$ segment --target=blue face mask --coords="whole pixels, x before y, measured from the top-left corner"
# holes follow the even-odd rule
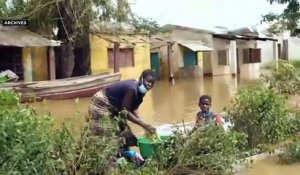
[[[141,80],[142,84],[138,86],[138,89],[140,93],[144,94],[148,91],[143,83],[143,77]]]

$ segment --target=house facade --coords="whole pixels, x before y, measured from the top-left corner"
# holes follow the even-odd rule
[[[186,77],[201,76],[205,73],[207,66],[204,67],[205,64],[209,64],[212,56],[213,46],[213,38],[210,31],[181,26],[175,25],[165,25],[162,33],[158,34],[158,36],[163,38],[174,43],[172,49],[172,59],[171,66],[175,77]],[[160,57],[161,61],[161,70],[162,77],[166,77],[168,71],[168,61],[167,56],[168,50],[164,47],[150,51],[153,53],[158,53]],[[213,66],[213,64],[210,65]]]
[[[165,31],[158,35],[175,43],[172,49],[173,58],[172,63],[173,73],[178,77],[185,77],[209,75],[217,76],[218,75],[235,75],[239,74],[241,77],[254,78],[258,78],[260,74],[260,67],[264,64],[278,60],[278,44],[276,39],[267,37],[247,28],[243,28],[234,30],[226,30],[222,32],[210,31],[174,25],[165,25]],[[166,48],[160,47],[159,51],[156,46],[153,48],[157,48],[151,52],[159,53],[161,61],[162,75],[165,77],[168,70],[166,65],[168,64]]]
[[[282,37],[277,37],[280,45],[278,45],[278,49],[279,48],[281,52],[279,53],[280,55],[279,59],[294,61],[300,61],[300,49],[299,51],[300,43],[300,38],[294,37],[286,37],[280,36]]]
[[[0,26],[0,65],[0,70],[4,70],[9,69],[14,72],[19,76],[19,80],[27,82],[52,79],[55,74],[55,63],[53,47],[61,45],[59,43],[45,38],[39,35],[29,31],[21,28],[11,27],[6,27]]]
[[[280,35],[276,35],[272,37],[276,39],[277,39],[277,43],[276,48],[277,46],[277,51],[278,59],[285,60],[295,61],[299,61],[300,59],[300,50],[298,49],[300,46],[300,41],[299,37],[294,37],[289,34],[291,33],[287,31],[285,32],[284,32]],[[260,46],[264,48],[271,48],[276,46],[270,43],[260,43]],[[264,53],[266,59],[264,60],[268,60],[267,58],[269,58],[273,56],[273,53],[269,51],[269,52]],[[268,31],[265,29],[261,31],[267,34],[268,34]],[[265,66],[265,63],[264,65],[261,66]]]
[[[220,38],[224,40],[228,40],[231,46],[229,52],[231,62],[230,60],[231,73],[235,75],[237,74],[241,77],[248,78],[255,78],[253,79],[259,78],[261,73],[261,69],[262,65],[278,60],[277,49],[277,40],[275,39],[264,36],[252,31],[248,31],[247,28],[240,28],[242,29],[229,30],[224,33],[220,34],[214,34],[214,38]],[[265,47],[270,46],[272,47]]]
[[[109,72],[113,73],[117,69],[122,75],[121,79],[137,79],[140,75],[143,70],[150,68],[150,43],[148,35],[144,34],[135,34],[134,31],[128,30],[120,30],[113,32],[110,30],[106,31],[101,28],[101,24],[94,24],[94,27],[91,32],[90,37],[90,60],[91,74],[96,74],[104,72]],[[114,44],[118,44],[117,59],[117,64],[114,60],[114,56],[116,48]]]

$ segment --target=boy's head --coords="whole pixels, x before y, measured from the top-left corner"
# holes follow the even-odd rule
[[[199,98],[199,102],[198,104],[201,110],[201,111],[206,112],[208,112],[210,108],[211,104],[211,97],[208,95],[203,95]]]

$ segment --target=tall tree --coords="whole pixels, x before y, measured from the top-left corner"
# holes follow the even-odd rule
[[[269,29],[269,33],[274,34],[280,34],[286,31],[290,31],[291,35],[294,36],[299,36],[300,34],[300,28],[299,24],[300,18],[300,4],[299,0],[267,0],[271,5],[275,3],[279,4],[283,4],[287,5],[283,12],[280,14],[270,13],[266,15],[263,16],[263,20],[261,21],[271,24],[270,28]]]

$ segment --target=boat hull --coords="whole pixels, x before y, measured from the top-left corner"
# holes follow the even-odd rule
[[[110,74],[104,73],[104,74],[85,76],[62,79],[51,81],[39,81],[26,83],[12,84],[1,84],[0,87],[4,87],[3,88],[12,90],[16,92],[21,93],[21,102],[31,102],[45,100],[59,100],[77,98],[85,97],[89,97],[93,95],[98,91],[113,83],[120,81],[122,75],[118,73],[114,74]]]

